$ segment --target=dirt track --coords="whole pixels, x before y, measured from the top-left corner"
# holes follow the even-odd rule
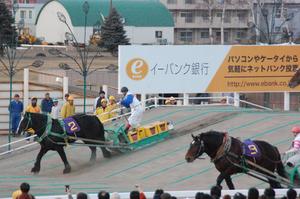
[[[168,190],[191,190],[208,189],[213,185],[218,174],[208,158],[204,160],[198,160],[191,164],[185,163],[184,156],[187,148],[191,140],[190,133],[195,130],[194,134],[201,133],[197,129],[202,128],[201,132],[212,129],[222,131],[227,131],[231,135],[242,139],[249,138],[265,140],[277,146],[281,152],[287,149],[290,145],[292,137],[290,130],[293,125],[300,125],[299,113],[267,112],[247,111],[239,110],[229,107],[217,107],[195,108],[186,107],[178,108],[163,108],[150,111],[145,117],[145,123],[156,120],[160,120],[164,119],[173,121],[176,129],[176,136],[163,142],[154,145],[141,150],[120,155],[116,155],[110,159],[104,159],[99,149],[96,163],[93,166],[88,163],[90,152],[87,147],[69,147],[65,150],[72,167],[72,173],[67,175],[62,175],[63,165],[58,155],[53,152],[49,152],[44,158],[42,162],[41,171],[39,175],[32,175],[30,171],[38,151],[36,149],[29,152],[19,154],[0,159],[0,197],[5,197],[10,196],[11,192],[16,189],[19,184],[24,181],[29,182],[32,186],[32,191],[35,195],[64,194],[64,184],[70,184],[74,191],[85,191],[91,193],[95,193],[101,190],[116,191],[131,191],[134,184],[138,183],[142,185],[146,191],[152,191],[159,187]],[[232,179],[237,188],[248,188],[251,186],[264,187],[268,185],[244,175],[237,175]],[[205,127],[210,122],[212,125]],[[227,188],[224,183],[223,187]]]

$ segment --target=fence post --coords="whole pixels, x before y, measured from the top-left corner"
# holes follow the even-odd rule
[[[183,95],[183,105],[185,106],[189,105],[189,94],[185,93]]]
[[[145,109],[146,105],[145,107],[146,99],[146,94],[141,94],[141,102],[143,110],[145,110]]]
[[[64,95],[68,93],[68,77],[64,76],[63,79],[63,98],[64,100]]]
[[[290,92],[284,92],[284,111],[290,111]]]
[[[156,96],[154,97],[154,101],[155,109],[158,105],[158,100]]]
[[[236,92],[234,92],[234,106],[236,107],[240,107],[240,93]]]
[[[24,75],[23,73],[24,78],[23,85],[23,97],[24,107],[27,107],[28,103],[29,95],[29,69],[27,68],[24,69]]]

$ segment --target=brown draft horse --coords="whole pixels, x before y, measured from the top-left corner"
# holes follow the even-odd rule
[[[286,177],[284,168],[279,151],[276,147],[264,141],[260,141],[256,140],[253,141],[260,150],[261,154],[258,158],[248,157],[243,155],[243,143],[239,140],[235,138],[231,137],[226,133],[214,131],[213,130],[194,136],[192,135],[193,139],[187,152],[185,158],[187,162],[192,162],[196,159],[200,157],[204,152],[210,157],[216,168],[220,173],[216,181],[216,185],[220,187],[224,178],[229,189],[234,189],[234,185],[231,178],[231,175],[239,173],[246,173],[248,172],[234,165],[233,163],[240,164],[240,166],[243,162],[243,157],[266,169],[274,173],[276,169],[279,176]],[[280,188],[281,186],[279,182],[269,179],[267,180],[272,188]],[[268,176],[270,176],[270,174],[254,169]],[[238,157],[234,157],[229,154],[234,154]],[[255,169],[249,165],[248,164],[248,168]]]
[[[294,88],[300,84],[300,69],[298,68],[293,76],[290,80],[288,84],[288,85],[290,88]]]

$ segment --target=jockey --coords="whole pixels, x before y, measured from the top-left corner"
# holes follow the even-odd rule
[[[142,119],[143,111],[143,110],[142,106],[140,102],[136,97],[136,96],[129,92],[127,87],[123,87],[122,86],[121,91],[123,95],[123,98],[120,103],[125,107],[127,108],[131,108],[131,114],[129,118],[128,117],[128,122],[126,125],[125,130],[126,134],[130,128],[131,127],[136,128],[140,123]]]
[[[300,127],[296,126],[292,128],[292,132],[295,138],[293,142],[292,143],[292,148],[285,152],[285,154],[291,153],[295,153],[295,155],[291,156],[287,161],[287,165],[291,167],[294,167],[300,160],[300,131]]]

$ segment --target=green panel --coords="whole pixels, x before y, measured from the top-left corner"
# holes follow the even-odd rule
[[[150,27],[174,27],[173,19],[171,14],[168,10],[163,4],[156,0],[145,0],[141,1],[133,0],[113,0],[113,5],[117,10],[122,17],[125,18],[125,26]],[[41,8],[40,13],[47,5],[53,1],[57,1],[61,3],[69,13],[73,26],[84,26],[85,18],[84,14],[82,10],[82,5],[86,0],[51,0],[44,6]],[[103,24],[102,18],[100,13],[102,13],[104,17],[108,16],[110,5],[110,0],[88,0],[89,6],[89,12],[87,16],[87,26],[94,26],[97,22]]]

